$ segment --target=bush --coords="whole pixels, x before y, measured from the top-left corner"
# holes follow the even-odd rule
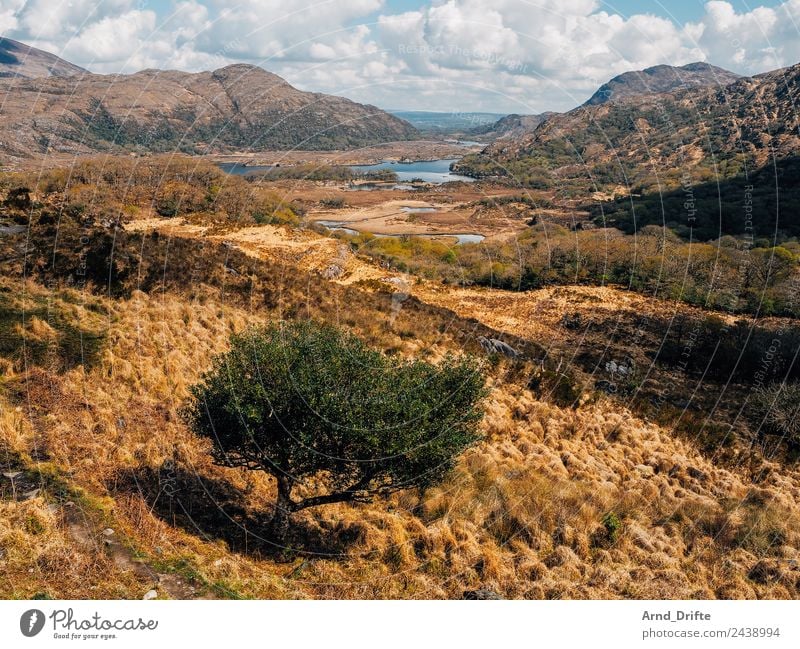
[[[213,365],[191,392],[193,398],[185,414],[189,424],[200,435],[212,440],[214,458],[220,465],[266,471],[277,480],[278,498],[272,522],[272,534],[280,540],[287,532],[290,513],[309,507],[338,502],[360,502],[401,489],[435,483],[452,467],[458,454],[478,439],[476,427],[483,414],[476,405],[484,394],[484,378],[473,361],[448,357],[438,367],[421,361],[397,361],[369,348],[359,339],[330,326],[307,322],[281,323],[245,332],[232,338],[230,351],[215,358]],[[292,490],[301,483],[314,484],[315,494],[296,500]]]
[[[800,383],[776,383],[756,389],[753,397],[755,414],[763,432],[780,436],[792,445],[800,445]]]

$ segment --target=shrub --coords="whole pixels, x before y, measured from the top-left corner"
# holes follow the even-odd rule
[[[800,445],[800,383],[795,382],[791,383],[776,383],[756,389],[753,396],[755,414],[764,432],[781,436],[792,445]]]
[[[611,543],[615,543],[618,539],[622,529],[622,523],[616,512],[608,512],[603,518],[602,523],[606,533],[607,537]]]
[[[422,361],[395,360],[367,347],[360,339],[332,327],[309,322],[281,323],[245,332],[232,338],[230,351],[216,357],[211,368],[191,391],[192,399],[184,415],[194,431],[212,441],[214,458],[220,465],[264,471],[276,478],[278,495],[271,531],[276,539],[284,539],[292,512],[318,505],[341,502],[360,502],[401,489],[435,483],[452,467],[458,454],[478,439],[476,427],[483,414],[476,405],[484,394],[484,380],[478,366],[468,359],[446,358],[438,367]],[[315,494],[296,500],[292,490],[303,483],[314,484]]]

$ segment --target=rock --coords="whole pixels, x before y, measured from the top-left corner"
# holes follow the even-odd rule
[[[342,275],[344,271],[342,267],[336,264],[332,264],[325,269],[322,274],[325,279],[337,279]]]
[[[605,363],[605,369],[608,373],[613,374],[619,374],[623,376],[627,376],[631,373],[633,369],[631,366],[627,365],[612,360]]]
[[[158,597],[158,593],[156,590],[152,589],[145,593],[145,594],[142,599],[145,600],[152,600],[157,598]]]
[[[616,384],[606,380],[602,379],[595,382],[595,389],[609,394],[615,394],[617,390]]]
[[[705,481],[709,478],[706,473],[692,466],[687,467],[687,472],[689,476],[700,481]]]
[[[113,536],[115,533],[114,529],[109,528],[105,528],[102,532],[103,535],[107,537]]]
[[[474,590],[463,591],[463,599],[468,600],[502,600],[503,598],[497,593],[488,589],[478,589]]]
[[[574,313],[572,314],[565,314],[561,319],[561,325],[565,328],[570,330],[574,330],[582,328],[583,322],[582,315],[579,313]]]
[[[501,354],[511,358],[517,358],[521,356],[521,353],[506,343],[498,339],[482,337],[481,335],[478,339],[478,341],[481,346],[486,352],[491,354],[494,353]]]

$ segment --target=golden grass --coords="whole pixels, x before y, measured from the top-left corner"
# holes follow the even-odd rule
[[[465,454],[449,480],[423,493],[411,491],[365,506],[336,505],[305,512],[295,521],[315,543],[297,552],[274,554],[258,538],[258,518],[269,514],[274,488],[265,476],[212,466],[205,444],[188,431],[178,415],[188,389],[232,333],[270,316],[227,304],[215,290],[199,287],[192,301],[178,294],[133,294],[131,299],[93,304],[92,315],[102,306],[106,344],[95,366],[57,373],[35,368],[2,377],[7,389],[0,408],[0,449],[43,483],[42,494],[26,502],[0,501],[0,594],[4,597],[140,597],[154,585],[163,596],[291,598],[460,598],[466,589],[489,588],[508,598],[588,598],[797,597],[798,525],[800,476],[795,468],[779,466],[756,487],[742,471],[712,465],[692,444],[602,398],[576,410],[546,403],[499,373],[492,377],[484,424],[485,441]],[[173,472],[218,488],[191,513],[156,505],[152,495],[169,484]],[[127,554],[112,553],[102,542],[102,528],[111,527]],[[231,518],[226,528],[208,525],[216,502]],[[168,586],[176,575],[196,589],[192,594]],[[130,559],[149,566],[156,578],[131,570]],[[174,503],[194,503],[184,484]],[[605,522],[613,512],[621,527],[613,532]],[[90,316],[77,300],[73,300],[76,317]],[[66,502],[74,502],[81,516],[77,521]],[[452,343],[441,340],[434,356]],[[30,332],[48,333],[35,322]]]

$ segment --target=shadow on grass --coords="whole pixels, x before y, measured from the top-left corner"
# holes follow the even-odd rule
[[[299,555],[333,558],[343,557],[346,547],[352,540],[346,530],[324,530],[302,520],[293,520],[289,535],[284,545],[270,540],[268,525],[273,511],[258,512],[250,511],[244,504],[244,496],[238,489],[225,479],[201,475],[176,466],[168,462],[157,468],[145,466],[120,472],[109,487],[116,494],[135,494],[140,496],[153,514],[169,524],[210,541],[223,540],[231,551],[257,558],[269,558],[288,561]]]

